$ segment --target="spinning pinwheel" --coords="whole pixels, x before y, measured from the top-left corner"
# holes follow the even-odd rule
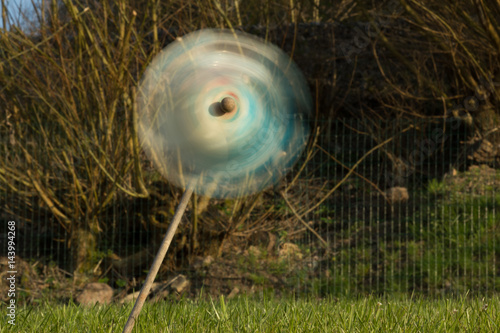
[[[130,332],[141,309],[193,191],[199,194],[220,198],[240,197],[261,191],[275,183],[289,170],[305,148],[309,135],[308,119],[311,112],[311,98],[303,76],[291,59],[278,48],[250,35],[226,30],[202,30],[179,38],[163,50],[146,69],[138,90],[137,101],[139,135],[145,151],[159,172],[174,184],[186,189],[123,332]]]

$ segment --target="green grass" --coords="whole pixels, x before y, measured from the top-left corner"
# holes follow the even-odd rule
[[[469,188],[471,183],[481,183],[475,178],[474,169],[456,177],[453,182],[430,180],[425,193],[414,193],[416,209],[398,220],[361,221],[352,221],[348,224],[343,224],[334,232],[335,240],[355,240],[355,246],[339,245],[328,262],[323,262],[330,274],[316,276],[312,274],[301,283],[307,286],[312,293],[316,292],[320,294],[351,295],[374,292],[378,293],[393,292],[405,293],[420,292],[427,295],[439,296],[444,293],[460,295],[465,293],[469,290],[476,295],[491,294],[500,292],[500,276],[498,272],[498,263],[500,259],[500,215],[497,210],[500,205],[500,193],[486,189],[486,186],[478,185],[474,192]],[[385,223],[384,228],[379,228],[380,223]],[[499,175],[489,176],[493,179]]]
[[[263,298],[240,297],[226,302],[222,297],[218,301],[204,300],[193,300],[167,301],[155,304],[147,304],[143,310],[133,332],[434,332],[498,332],[500,328],[500,300],[498,296],[486,299],[465,297],[452,299],[428,299],[417,297],[395,296],[378,298],[374,296],[367,297],[320,300]],[[15,328],[7,324],[5,317],[0,324],[0,332],[119,332],[123,328],[133,304],[123,305],[97,306],[90,308],[80,307],[72,303],[68,305],[58,305],[47,303],[39,306],[25,306],[18,309]]]

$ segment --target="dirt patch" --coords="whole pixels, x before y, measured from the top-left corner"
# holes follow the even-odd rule
[[[38,261],[33,261],[27,262],[17,255],[15,259],[16,267],[16,299],[29,303],[36,303],[41,299],[49,297],[55,299],[68,299],[76,295],[76,289],[71,279],[69,279],[72,275],[53,264],[43,264]],[[0,271],[5,273],[0,274],[1,279],[3,280],[8,276],[5,276],[9,270],[7,266],[8,262],[7,257],[0,257]],[[0,300],[4,302],[8,300],[8,285],[3,283],[0,286]]]
[[[487,165],[471,165],[467,171],[460,174],[455,173],[451,173],[444,178],[444,183],[448,191],[453,192],[457,195],[468,195],[481,196],[494,193],[500,189],[500,171],[490,167]]]

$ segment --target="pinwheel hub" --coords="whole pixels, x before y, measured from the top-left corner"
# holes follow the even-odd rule
[[[234,99],[234,98],[228,96],[228,97],[223,98],[221,102],[220,101],[220,105],[222,112],[226,113],[230,113],[235,111],[236,109],[236,103]]]

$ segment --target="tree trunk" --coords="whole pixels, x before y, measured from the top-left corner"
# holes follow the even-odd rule
[[[75,276],[80,275],[88,271],[93,268],[92,258],[95,254],[96,250],[96,241],[95,236],[90,229],[83,226],[81,226],[72,232],[71,239],[70,247],[72,256],[72,264],[71,266]]]

